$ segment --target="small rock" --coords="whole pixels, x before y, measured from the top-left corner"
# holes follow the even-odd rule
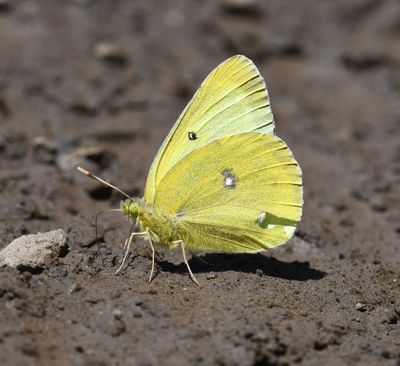
[[[366,310],[367,309],[365,304],[359,302],[359,304],[358,302],[355,306],[355,309],[362,312],[365,312]]]
[[[206,277],[207,280],[214,279],[217,277],[215,273],[213,272],[211,272],[207,274]]]
[[[107,62],[122,65],[126,64],[128,60],[127,56],[122,48],[118,45],[114,43],[106,42],[100,42],[95,46],[94,51],[96,57]]]
[[[135,307],[132,313],[133,317],[136,318],[141,318],[143,315],[141,309],[139,307]]]
[[[39,269],[52,264],[57,264],[59,257],[64,256],[69,249],[68,242],[68,238],[65,232],[61,229],[50,231],[50,232],[26,235],[16,239],[12,242],[0,252],[0,265],[7,265],[15,268],[26,269]]]
[[[386,211],[387,207],[387,200],[385,195],[383,194],[377,194],[371,198],[370,202],[371,208],[375,211],[381,212]]]
[[[82,288],[82,287],[79,283],[75,283],[69,288],[68,293],[71,294],[77,292],[79,292]]]
[[[122,319],[123,314],[122,310],[118,309],[114,309],[112,313],[112,314],[115,319],[120,319],[118,320]]]
[[[256,269],[256,274],[260,277],[262,277],[264,274],[263,270],[261,269]]]
[[[272,334],[270,330],[268,329],[264,329],[266,330],[261,330],[256,333],[252,336],[252,340],[257,341],[261,341],[263,342],[272,338]]]

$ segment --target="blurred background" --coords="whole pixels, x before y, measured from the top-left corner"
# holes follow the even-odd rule
[[[189,0],[68,0],[0,0],[0,249],[23,234],[63,228],[69,236],[71,252],[56,266],[33,273],[0,267],[0,363],[4,365],[127,365],[204,365],[371,364],[398,365],[400,357],[400,254],[400,4],[398,0],[345,0],[327,1],[305,0],[225,0],[211,1]],[[220,265],[211,268],[192,258],[191,265],[204,288],[199,291],[190,281],[178,256],[168,252],[158,253],[159,273],[150,286],[146,281],[150,265],[147,248],[141,242],[122,277],[114,274],[130,224],[116,214],[101,220],[101,251],[106,261],[97,261],[93,222],[97,211],[118,206],[120,196],[75,172],[75,165],[82,165],[131,194],[142,195],[147,172],[158,147],[201,82],[214,67],[233,54],[244,54],[253,60],[266,80],[279,137],[287,142],[304,171],[305,212],[294,240],[284,247],[256,256],[212,256],[210,260]]]

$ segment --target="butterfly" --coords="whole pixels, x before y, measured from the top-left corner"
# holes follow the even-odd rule
[[[116,189],[128,198],[120,203],[120,209],[140,230],[132,232],[125,243],[125,255],[117,273],[122,269],[129,252],[134,237],[142,237],[149,242],[152,252],[152,265],[149,281],[153,279],[155,268],[155,244],[171,248],[180,247],[185,264],[193,281],[200,286],[191,269],[186,257],[186,249],[227,253],[256,253],[284,243],[293,236],[296,226],[302,215],[303,195],[301,169],[286,144],[275,135],[275,124],[265,83],[254,63],[244,55],[237,55],[228,59],[214,69],[203,82],[180,116],[156,154],[148,175],[143,198],[131,197],[117,188],[82,168],[77,168],[84,174]]]

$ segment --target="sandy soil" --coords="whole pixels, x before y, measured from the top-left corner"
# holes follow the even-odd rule
[[[126,0],[0,1],[0,249],[23,234],[62,228],[68,233],[71,251],[56,265],[34,274],[0,267],[0,365],[291,365],[400,365],[400,2],[391,0],[284,1],[248,2],[238,11],[235,1],[130,1]],[[84,165],[132,194],[142,194],[148,168],[160,143],[203,78],[220,62],[237,52],[251,57],[267,80],[277,124],[277,134],[287,141],[304,170],[305,212],[294,241],[260,255],[204,255],[213,267],[192,258],[190,263],[203,288],[199,289],[191,281],[178,253],[162,251],[158,254],[158,274],[151,284],[146,283],[150,268],[149,249],[140,242],[120,277],[113,274],[123,254],[122,245],[129,230],[129,222],[117,214],[104,214],[100,221],[102,259],[97,257],[93,221],[97,211],[118,206],[119,196],[73,171],[76,162]]]

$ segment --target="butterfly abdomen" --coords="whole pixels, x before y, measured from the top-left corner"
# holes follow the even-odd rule
[[[149,230],[152,234],[152,240],[156,243],[162,245],[169,246],[173,246],[172,242],[175,240],[180,240],[177,236],[177,229],[174,221],[169,218],[169,217],[159,210],[156,209],[152,206],[144,202],[142,206],[139,208],[138,215],[138,221],[142,231]]]

